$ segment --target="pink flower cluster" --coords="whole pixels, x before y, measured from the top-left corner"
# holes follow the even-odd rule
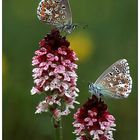
[[[107,109],[107,105],[100,99],[99,99],[94,95],[93,94],[92,98],[88,99],[88,101],[80,108],[77,111],[74,115],[75,122],[74,120],[73,125],[75,128],[75,129],[74,133],[78,136],[76,140],[114,140],[113,137],[113,131],[116,129],[112,128],[116,126],[115,122],[115,118],[109,113]]]
[[[72,51],[69,47],[70,43],[66,40],[66,38],[61,36],[59,31],[56,29],[54,29],[45,38],[41,40],[39,44],[40,46],[39,50],[35,51],[35,56],[33,57],[32,64],[35,68],[33,70],[33,77],[35,86],[32,88],[31,93],[32,95],[37,94],[39,94],[43,92],[46,93],[46,97],[44,101],[40,102],[38,106],[37,107],[36,113],[39,113],[49,111],[51,112],[56,120],[59,120],[62,115],[68,115],[70,112],[69,108],[74,108],[74,103],[78,103],[75,98],[79,95],[76,93],[80,91],[79,90],[76,86],[77,86],[77,73],[76,75],[77,64],[75,64],[75,61],[78,60],[74,51]]]

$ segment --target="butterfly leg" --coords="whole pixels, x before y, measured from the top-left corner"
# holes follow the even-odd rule
[[[99,95],[100,98],[103,97],[103,96],[100,92]]]

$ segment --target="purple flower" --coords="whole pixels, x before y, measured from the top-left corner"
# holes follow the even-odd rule
[[[78,59],[74,51],[72,51],[69,47],[70,43],[66,40],[66,38],[61,36],[59,31],[56,29],[54,29],[45,38],[41,40],[39,44],[40,48],[36,51],[35,52],[35,56],[33,57],[32,64],[34,66],[33,73],[34,84],[35,84],[31,91],[31,95],[37,94],[41,94],[42,92],[46,93],[46,97],[44,101],[40,102],[38,106],[37,107],[36,113],[38,113],[50,111],[53,115],[56,120],[61,119],[59,118],[63,115],[68,115],[70,112],[70,108],[74,109],[74,103],[78,103],[75,98],[79,95],[76,93],[80,91],[79,90],[76,86],[77,86],[77,77],[76,70],[78,67],[76,63],[75,65],[75,61],[78,60]]]
[[[115,118],[108,112],[107,105],[100,99],[99,99],[94,95],[93,94],[92,98],[88,99],[88,101],[80,108],[77,111],[74,115],[75,122],[74,120],[73,125],[75,128],[75,129],[74,133],[78,136],[76,140],[113,140],[113,135],[112,131],[116,130],[112,127],[115,127],[116,126],[115,122]]]

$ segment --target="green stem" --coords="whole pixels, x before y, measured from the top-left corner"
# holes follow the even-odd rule
[[[63,136],[62,127],[62,119],[58,121],[56,121],[53,117],[53,126],[54,136],[54,140],[63,140]]]

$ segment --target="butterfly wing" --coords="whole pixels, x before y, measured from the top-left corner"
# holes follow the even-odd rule
[[[69,0],[62,0],[63,6],[64,4],[66,8],[65,11],[65,16],[64,25],[71,25],[72,23],[72,15],[71,8],[69,2]]]
[[[41,0],[41,1],[38,6],[37,11],[37,15],[39,19],[40,20],[44,22],[49,24],[54,25],[57,27],[62,27],[67,24],[71,24],[72,22],[72,18],[71,11],[70,7],[69,2],[68,0]]]
[[[109,97],[118,98],[124,98],[128,97],[129,93],[130,94],[132,87],[132,79],[130,75],[129,66],[126,59],[121,59],[119,60],[112,65],[106,70],[105,71],[96,81],[95,84],[96,86],[100,87],[101,91],[101,94],[111,96]]]

